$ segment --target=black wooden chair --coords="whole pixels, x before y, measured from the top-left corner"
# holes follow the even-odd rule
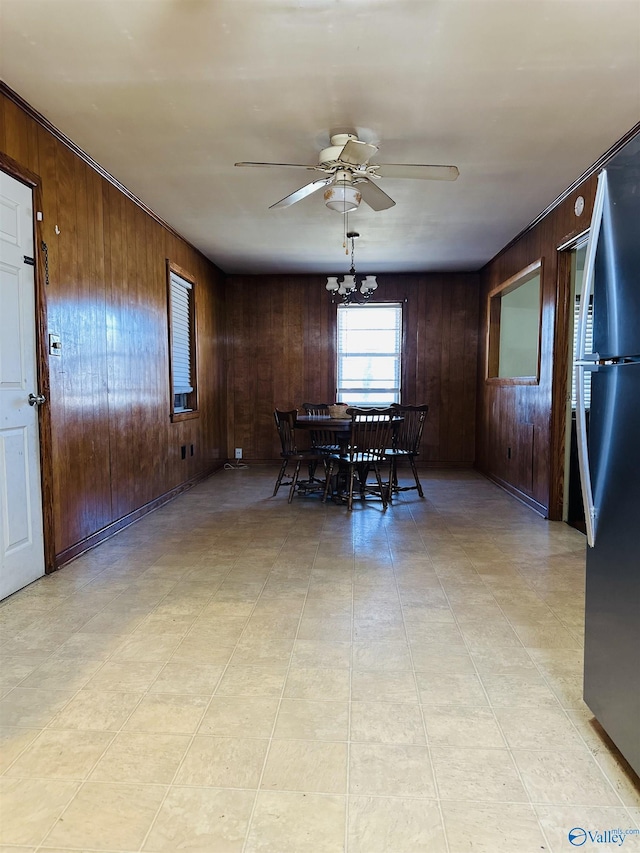
[[[391,464],[389,464],[389,473],[387,482],[383,484],[380,467],[387,461],[386,448],[391,445],[393,409],[362,408],[352,407],[346,410],[351,417],[349,444],[337,453],[328,454],[328,464],[323,501],[326,501],[334,468],[336,463],[345,468],[348,474],[347,497],[348,510],[352,511],[355,474],[358,473],[360,494],[363,498],[367,492],[366,478],[369,471],[373,469],[377,482],[374,492],[381,497],[385,511],[389,502],[391,487]]]
[[[391,447],[387,449],[387,457],[391,460],[392,472],[392,491],[397,492],[417,489],[419,496],[424,497],[423,490],[418,475],[415,460],[419,453],[425,420],[428,410],[428,405],[415,406],[398,404],[392,404],[392,408],[397,415],[403,418],[402,422],[398,425],[394,433]],[[413,486],[402,486],[398,485],[397,468],[398,462],[403,460],[409,461],[415,482]]]
[[[325,455],[338,452],[341,447],[337,442],[335,433],[329,430],[324,430],[321,428],[310,430],[310,439],[312,448]],[[306,415],[313,416],[329,416],[329,404],[323,403],[318,404],[310,403],[304,403],[302,407]]]
[[[325,456],[315,449],[302,451],[297,450],[295,438],[295,425],[297,410],[284,411],[275,409],[274,414],[276,426],[282,446],[281,456],[283,460],[276,482],[273,494],[274,497],[282,484],[290,487],[289,491],[288,502],[292,502],[296,487],[305,491],[317,491],[324,490],[325,481],[315,478],[315,472],[318,462],[325,464]],[[303,462],[307,464],[309,469],[309,480],[299,481],[299,472]],[[294,469],[288,481],[283,484],[283,478],[290,462],[294,463]]]

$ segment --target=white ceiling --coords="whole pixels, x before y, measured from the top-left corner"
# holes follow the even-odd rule
[[[285,169],[239,169],[232,164],[245,160],[314,164],[333,128],[353,127],[363,140],[380,143],[380,152],[370,162],[456,164],[461,174],[455,183],[383,178],[380,185],[398,204],[378,213],[363,205],[349,219],[349,227],[362,234],[355,248],[358,272],[475,270],[489,259],[640,119],[640,0],[1,0],[0,73],[6,83],[227,273],[344,272],[349,264],[342,247],[344,217],[325,208],[321,191],[286,209],[268,210],[269,206],[319,174]]]

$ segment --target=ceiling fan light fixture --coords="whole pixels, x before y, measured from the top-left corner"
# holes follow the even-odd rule
[[[325,204],[330,209],[344,214],[357,210],[360,204],[362,197],[360,192],[353,186],[349,183],[340,181],[335,183],[324,191],[324,196]]]

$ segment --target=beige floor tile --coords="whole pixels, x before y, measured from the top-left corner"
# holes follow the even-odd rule
[[[156,732],[162,732],[170,734],[187,734],[195,732],[200,722],[210,697],[203,696],[180,694],[146,694],[125,724],[124,728],[129,731]]]
[[[624,804],[629,807],[640,807],[640,779],[628,765],[624,758],[617,751],[611,752],[607,749],[604,750],[591,750],[596,762],[605,775]]]
[[[414,674],[410,672],[362,671],[353,671],[352,676],[351,696],[354,701],[376,701],[396,703],[409,702],[417,702],[418,698]]]
[[[348,700],[350,688],[350,670],[342,669],[298,667],[291,666],[285,685],[284,697],[289,698],[331,700]]]
[[[297,639],[294,644],[293,656],[291,662],[294,667],[327,668],[349,668],[351,663],[351,644],[347,642],[340,642],[305,640]]]
[[[283,698],[280,704],[273,737],[279,739],[294,739],[340,741],[348,740],[349,722],[349,710],[347,702],[324,701]]]
[[[543,804],[597,806],[621,806],[621,802],[588,751],[563,751],[527,750],[513,749],[512,752],[532,802]]]
[[[282,614],[273,616],[265,615],[254,615],[246,623],[242,636],[244,640],[259,638],[274,639],[295,639],[300,619],[297,615],[286,612]]]
[[[176,785],[240,788],[257,788],[269,741],[265,739],[198,736],[194,739],[175,780]]]
[[[224,671],[224,667],[204,664],[190,664],[186,662],[175,663],[169,662],[163,668],[149,689],[149,693],[174,693],[207,695],[213,693]]]
[[[188,788],[172,787],[164,802],[143,849],[152,853],[174,853],[179,850],[197,853],[241,853],[248,828],[255,792],[207,788]]]
[[[2,652],[2,666],[0,669],[0,686],[5,687],[13,687],[19,684],[36,669],[38,665],[34,662],[25,661],[22,657],[11,657]]]
[[[423,711],[429,742],[432,746],[483,748],[505,748],[505,742],[492,710],[485,707],[469,707],[460,705],[440,706],[423,705]]]
[[[135,633],[125,639],[113,653],[112,660],[143,662],[167,662],[181,641],[181,636],[174,634],[157,634],[147,635],[140,629]]]
[[[351,639],[351,632],[352,626],[350,617],[345,617],[329,619],[303,616],[300,622],[297,637],[303,640],[330,641],[338,641],[349,642]]]
[[[415,744],[424,745],[426,741],[422,717],[419,706],[411,703],[398,704],[374,702],[365,702],[353,701],[351,709],[351,721],[350,740],[357,742],[371,742],[393,744]]]
[[[489,698],[489,703],[495,707],[527,708],[544,707],[558,708],[559,703],[557,698],[539,673],[535,670],[521,669],[518,673],[512,672],[506,674],[491,672],[487,674],[481,672],[481,680]]]
[[[261,791],[258,796],[246,846],[245,853],[344,853],[346,807],[344,797],[326,795]]]
[[[135,692],[147,690],[163,666],[159,663],[108,660],[85,685],[88,690],[127,692]]]
[[[539,749],[542,745],[543,749],[572,749],[585,750],[585,744],[575,727],[564,712],[558,708],[528,708],[524,714],[522,709],[506,708],[496,708],[496,715],[509,746],[513,748],[530,749]]]
[[[55,654],[55,659],[70,658],[76,661],[84,659],[105,661],[121,643],[126,635],[107,633],[103,634],[97,633],[79,632],[74,634],[58,648]]]
[[[116,736],[94,769],[91,775],[92,781],[150,784],[170,784],[180,763],[190,743],[190,735],[171,735],[155,733],[122,732]]]
[[[496,805],[466,802],[451,802],[443,801],[442,807],[446,831],[452,853],[521,853],[549,850],[532,807],[528,805],[504,803]]]
[[[0,823],[0,843],[8,845],[39,844],[46,835],[78,789],[78,782],[37,779],[21,779],[2,777],[0,781],[0,798],[2,819]]]
[[[187,635],[179,644],[172,655],[171,662],[184,662],[190,665],[226,666],[234,652],[235,642],[230,641],[224,645],[212,641],[207,637]]]
[[[33,740],[39,733],[41,729],[33,728],[34,729],[11,727],[2,725],[0,728],[0,774],[5,772],[8,767]]]
[[[373,617],[367,618],[354,618],[353,635],[354,640],[362,642],[375,642],[380,641],[401,643],[406,641],[406,632],[400,616],[394,620]]]
[[[436,801],[394,798],[351,796],[349,800],[349,810],[348,849],[350,853],[415,853],[418,851],[429,851],[429,853],[448,853],[439,809]]]
[[[470,706],[486,706],[488,701],[479,678],[474,674],[465,673],[435,674],[427,672],[421,671],[416,673],[416,679],[420,700],[423,704],[434,705],[452,704]]]
[[[528,797],[522,784],[508,750],[502,749],[458,748],[432,747],[431,753],[435,771],[439,794],[442,799],[471,801],[528,802]]]
[[[113,738],[113,733],[90,731],[67,731],[45,730],[18,758],[7,772],[8,776],[24,778],[42,778],[66,780],[80,780],[86,778]]]
[[[110,784],[88,781],[83,786],[46,838],[47,845],[119,851],[139,850],[166,792],[166,787],[159,785],[136,785]]]
[[[146,636],[153,635],[176,635],[183,636],[188,633],[196,618],[195,614],[172,614],[160,612],[153,613],[143,621],[134,634],[134,636],[140,633]]]
[[[141,693],[124,693],[100,691],[80,690],[71,700],[53,719],[48,726],[53,729],[110,731],[118,731],[144,695]]]
[[[214,696],[198,728],[198,734],[207,735],[234,737],[270,737],[273,727],[278,706],[278,700],[274,698],[254,697],[234,697]]]
[[[570,806],[546,806],[536,805],[535,809],[537,816],[554,853],[564,853],[581,848],[585,850],[602,850],[606,851],[626,849],[635,853],[640,847],[640,836],[623,836],[622,840],[611,841],[611,836],[604,836],[605,831],[619,829],[624,831],[633,827],[627,812],[621,808],[595,808],[582,805]],[[571,843],[569,833],[577,843]]]
[[[346,794],[347,758],[347,744],[343,743],[302,740],[275,740],[271,743],[260,788],[266,789],[310,792],[332,794]]]
[[[52,658],[38,666],[19,686],[26,688],[57,689],[62,685],[67,689],[78,689],[84,686],[101,666],[102,662],[98,660],[82,659],[75,660],[63,658]]]
[[[351,794],[378,796],[432,798],[436,795],[428,749],[423,746],[352,743],[350,751],[349,783]]]
[[[391,641],[387,642],[366,641],[354,641],[353,646],[353,668],[361,670],[409,671],[413,668],[409,652],[409,648],[406,642]]]
[[[236,666],[272,666],[276,664],[287,664],[290,659],[294,643],[294,639],[264,639],[255,637],[246,640],[240,639],[231,658],[231,665]]]
[[[286,665],[280,664],[275,666],[239,666],[229,665],[221,679],[215,691],[217,696],[252,696],[279,697],[282,692],[287,675]]]
[[[47,725],[60,709],[64,707],[74,694],[74,690],[29,689],[16,687],[0,701],[0,724],[4,726],[42,727]]]

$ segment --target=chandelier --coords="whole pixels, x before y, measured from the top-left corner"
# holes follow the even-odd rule
[[[360,235],[356,232],[350,230],[345,236],[351,241],[351,265],[349,273],[344,275],[340,283],[337,276],[327,276],[326,290],[333,296],[340,296],[343,304],[358,303],[369,299],[378,286],[375,275],[368,275],[362,278],[359,286],[356,277],[356,272],[354,258],[355,239]]]

